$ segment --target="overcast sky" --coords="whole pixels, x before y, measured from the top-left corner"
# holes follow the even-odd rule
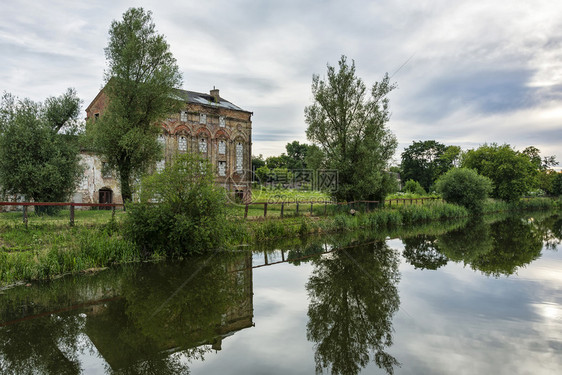
[[[390,94],[392,116],[389,126],[400,141],[396,156],[413,141],[434,139],[442,143],[459,145],[465,150],[487,142],[508,143],[520,150],[530,145],[538,147],[544,155],[556,155],[562,160],[562,2],[537,0],[433,0],[417,1],[395,0],[280,0],[77,1],[2,1],[0,8],[0,90],[39,101],[74,87],[87,106],[102,86],[109,25],[131,6],[140,6],[152,11],[157,30],[165,35],[183,75],[184,89],[206,92],[216,85],[222,97],[253,113],[253,153],[268,156],[283,152],[285,144],[293,140],[305,141],[304,107],[311,104],[312,74],[326,75],[326,64],[336,65],[342,54],[355,61],[358,75],[370,86],[388,72],[399,87]]]

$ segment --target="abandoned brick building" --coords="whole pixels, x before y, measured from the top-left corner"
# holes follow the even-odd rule
[[[182,112],[172,114],[159,124],[163,131],[158,137],[165,150],[165,158],[156,164],[155,169],[161,169],[174,158],[177,153],[196,152],[211,162],[216,171],[216,182],[241,199],[249,199],[251,192],[251,148],[252,112],[247,111],[220,97],[218,89],[214,89],[208,94],[177,89],[174,94],[186,103]],[[116,178],[104,168],[104,162],[95,153],[84,151],[82,155],[82,162],[86,168],[83,179],[74,197],[74,202],[97,203],[121,203],[122,199]],[[87,120],[99,117],[103,112],[107,104],[107,97],[102,89],[86,109]]]

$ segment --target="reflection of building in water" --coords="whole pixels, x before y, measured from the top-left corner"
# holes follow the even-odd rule
[[[224,266],[227,290],[217,290],[215,294],[204,297],[212,301],[216,294],[224,293],[234,297],[227,306],[217,307],[217,310],[205,308],[197,313],[197,319],[192,321],[184,321],[182,312],[171,309],[166,311],[173,302],[163,305],[161,309],[169,319],[163,322],[160,313],[153,317],[151,315],[159,306],[153,306],[151,311],[141,317],[134,317],[126,298],[115,303],[92,307],[87,313],[85,332],[99,353],[113,370],[123,369],[140,362],[164,360],[174,353],[181,352],[195,359],[201,354],[193,350],[221,350],[223,339],[243,329],[253,326],[253,295],[251,255],[249,254]],[[184,308],[192,308],[196,311],[201,306],[192,306],[188,303]],[[160,303],[166,303],[165,297]],[[188,314],[191,318],[194,314]]]
[[[139,265],[133,272],[109,270],[88,278],[76,278],[76,284],[62,280],[53,283],[52,288],[37,288],[21,289],[22,293],[0,299],[0,340],[7,344],[0,347],[0,358],[10,358],[11,352],[18,352],[18,363],[29,362],[29,373],[42,373],[41,369],[49,363],[50,354],[35,354],[21,351],[21,347],[29,347],[30,337],[21,334],[32,327],[41,326],[41,339],[56,351],[59,342],[73,341],[84,335],[79,341],[86,343],[90,350],[97,351],[113,372],[121,369],[135,373],[147,363],[154,369],[162,368],[163,374],[175,359],[174,352],[186,359],[196,359],[212,349],[220,350],[224,339],[240,330],[253,326],[253,289],[251,253],[223,262],[205,263],[192,260],[186,264],[161,264]],[[177,289],[198,268],[203,269],[183,288]],[[71,328],[65,328],[64,322],[69,320],[81,322]],[[49,294],[58,288],[59,295]],[[79,353],[70,353],[72,357],[80,357]],[[27,355],[34,357],[32,361],[28,361]],[[53,352],[45,348],[44,353]],[[2,330],[3,325],[11,328]]]

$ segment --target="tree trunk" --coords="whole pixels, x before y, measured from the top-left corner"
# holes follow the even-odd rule
[[[121,192],[123,203],[131,202],[132,198],[132,193],[130,177],[130,172],[129,168],[121,168],[119,171],[120,182]]]

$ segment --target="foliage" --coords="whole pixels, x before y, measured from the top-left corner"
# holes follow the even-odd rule
[[[305,169],[308,167],[306,163],[306,158],[309,150],[311,146],[307,144],[298,142],[296,140],[290,143],[287,143],[286,148],[288,160],[286,167],[290,170],[294,170]]]
[[[256,170],[266,165],[265,162],[264,158],[262,154],[260,154],[256,157],[257,156],[252,156],[252,170]]]
[[[516,151],[506,144],[500,146],[494,143],[489,145],[485,144],[474,150],[469,150],[464,154],[462,162],[462,167],[475,169],[478,173],[491,179],[494,185],[491,196],[511,202],[516,201],[535,186],[537,171],[536,167],[531,161],[527,155]]]
[[[127,208],[128,214],[124,222],[124,236],[144,250],[145,254],[161,252],[174,256],[202,253],[223,246],[226,240],[223,230],[226,224],[226,193],[214,183],[213,169],[210,163],[190,153],[177,156],[172,164],[160,172],[144,178],[141,184],[140,203],[130,204]]]
[[[162,150],[157,141],[157,135],[160,131],[157,122],[171,113],[179,110],[183,104],[174,95],[174,88],[182,84],[181,75],[167,43],[162,35],[156,33],[150,10],[146,12],[141,8],[131,8],[124,13],[122,21],[113,21],[109,33],[109,43],[105,51],[107,61],[109,67],[105,74],[106,85],[103,89],[108,98],[108,106],[98,119],[88,124],[88,132],[95,148],[107,161],[109,167],[118,171],[123,201],[130,201],[132,197],[132,181],[150,167],[158,160],[162,158]]]
[[[38,202],[47,202],[68,201],[75,189],[83,171],[80,163],[77,120],[79,115],[80,102],[74,89],[68,89],[66,93],[58,97],[47,98],[44,103],[37,103],[28,99],[18,100],[9,94],[5,94],[0,105],[0,185],[6,194],[24,195],[26,199]]]
[[[409,179],[405,184],[403,188],[404,192],[416,194],[421,196],[425,196],[427,194],[425,190],[421,185],[419,182]]]
[[[488,195],[492,190],[492,182],[489,178],[479,175],[475,170],[464,168],[455,168],[450,170],[438,179],[436,186],[437,190],[447,202],[458,204],[465,207],[474,213],[481,213]]]
[[[429,140],[425,141],[414,141],[413,144],[406,148],[402,154],[401,166],[402,170],[402,179],[407,181],[411,179],[420,183],[423,188],[428,191],[438,177],[454,166],[460,154],[460,147],[456,146],[447,146],[434,140]]]
[[[562,173],[557,173],[552,183],[552,191],[553,195],[557,196],[561,196],[562,194]]]
[[[314,74],[312,84],[313,104],[305,108],[305,118],[307,125],[307,138],[317,146],[323,154],[320,167],[338,171],[338,189],[332,195],[339,200],[382,200],[391,189],[390,182],[391,177],[385,171],[397,145],[396,138],[385,125],[389,121],[390,114],[388,106],[389,100],[387,96],[395,86],[391,83],[388,75],[384,76],[381,82],[375,82],[369,94],[364,83],[355,73],[355,64],[348,65],[346,56],[342,56],[339,62],[339,70],[328,64],[326,81]]]

